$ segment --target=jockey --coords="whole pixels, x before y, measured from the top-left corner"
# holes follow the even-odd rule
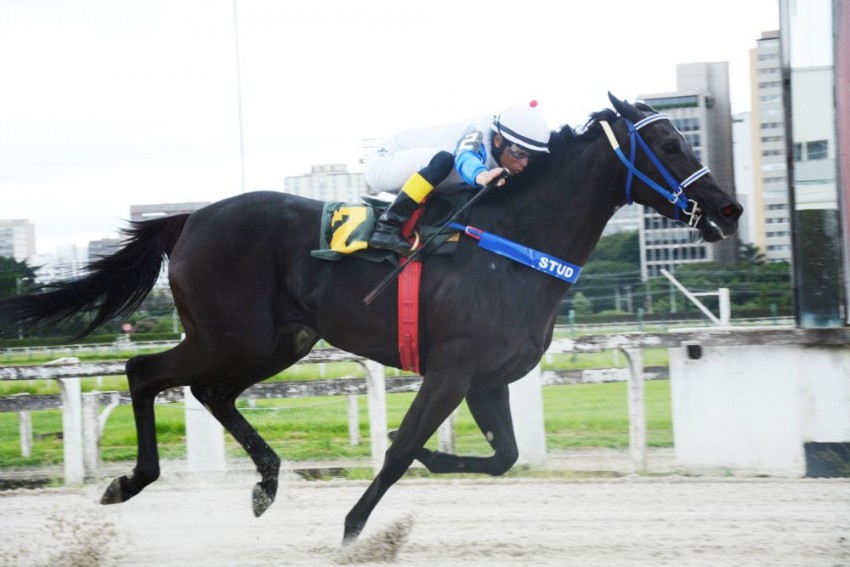
[[[546,122],[535,101],[527,105],[511,106],[497,116],[470,120],[464,122],[403,132],[382,142],[379,148],[365,160],[365,174],[367,182],[375,191],[399,191],[398,195],[382,215],[368,244],[370,248],[387,249],[403,256],[411,252],[411,245],[401,235],[401,227],[435,187],[465,184],[476,187],[482,187],[490,183],[506,170],[511,175],[521,173],[535,157],[548,151],[550,132]],[[500,186],[505,183],[503,179],[496,183]]]

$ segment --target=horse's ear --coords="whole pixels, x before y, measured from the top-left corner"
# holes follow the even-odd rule
[[[609,92],[608,96],[616,111],[622,116],[634,122],[639,121],[643,116],[638,109],[626,101],[617,99],[614,95]]]

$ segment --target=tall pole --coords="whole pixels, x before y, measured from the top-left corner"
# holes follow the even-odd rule
[[[239,47],[239,39],[237,9],[237,0],[233,0],[234,26],[235,48],[236,57],[237,91],[240,150],[241,178],[241,188],[243,194],[246,189],[245,182],[245,168],[244,143],[242,105],[241,84],[241,73]]]

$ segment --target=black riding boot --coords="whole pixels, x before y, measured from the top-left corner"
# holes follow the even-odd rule
[[[378,220],[376,227],[368,243],[369,248],[383,249],[390,250],[399,255],[408,255],[411,251],[411,244],[401,236],[402,225],[420,205],[405,193],[401,191],[396,199],[391,203]]]
[[[440,151],[432,158],[427,166],[415,173],[406,181],[398,195],[381,216],[373,234],[368,243],[369,248],[385,249],[390,250],[400,255],[406,255],[412,252],[410,243],[405,240],[401,235],[402,224],[417,210],[436,185],[446,178],[450,173],[454,163],[453,154],[445,151]]]

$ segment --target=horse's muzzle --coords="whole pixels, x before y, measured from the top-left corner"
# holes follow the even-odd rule
[[[738,220],[743,212],[743,207],[735,201],[730,201],[704,215],[697,227],[700,231],[705,241],[710,242],[714,242],[725,239],[734,234],[737,229],[738,224]]]

